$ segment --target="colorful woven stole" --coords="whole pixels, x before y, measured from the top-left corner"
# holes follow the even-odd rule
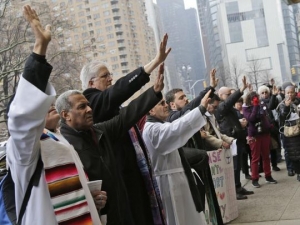
[[[153,176],[153,172],[149,155],[145,145],[145,153],[141,147],[137,136],[138,129],[137,132],[133,126],[129,131],[129,134],[132,142],[135,149],[137,160],[137,162],[138,166],[143,178],[146,185],[148,195],[150,199],[152,213],[153,217],[154,225],[165,225],[167,224],[165,220],[165,215],[158,186],[156,180]],[[148,161],[147,159],[146,159],[145,154],[147,154]]]
[[[45,159],[44,168],[45,166],[45,176],[51,198],[57,221],[59,225],[92,225],[92,220],[87,201],[79,177],[78,171],[70,153],[70,157],[61,152],[67,149],[60,149],[59,139],[52,133],[45,130],[41,137],[42,145],[46,144],[47,139],[51,138],[55,142],[51,142],[50,146],[44,149],[42,153],[42,157],[48,155]],[[49,154],[54,154],[57,158],[50,157]],[[51,148],[51,153],[48,152]]]

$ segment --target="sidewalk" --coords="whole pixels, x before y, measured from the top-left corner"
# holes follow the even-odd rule
[[[273,178],[277,180],[279,184],[266,184],[264,177],[260,178],[259,182],[261,186],[260,188],[253,188],[250,180],[242,180],[242,183],[247,190],[251,190],[255,192],[254,195],[250,195],[247,200],[242,200],[238,201],[239,214],[238,218],[227,224],[234,225],[300,225],[300,182],[296,180],[296,175],[292,177],[288,176],[285,164],[285,160],[277,165],[281,168],[281,171],[277,172],[272,171]]]

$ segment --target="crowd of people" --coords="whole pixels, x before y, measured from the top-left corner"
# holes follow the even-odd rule
[[[163,97],[161,92],[164,87],[164,62],[171,50],[167,48],[168,34],[164,35],[157,54],[152,61],[121,78],[112,86],[112,78],[107,65],[98,61],[92,61],[84,66],[80,75],[83,91],[71,90],[64,92],[55,100],[56,93],[52,85],[48,82],[52,67],[46,60],[47,47],[51,39],[51,27],[48,25],[43,29],[37,13],[27,4],[24,8],[24,16],[31,26],[35,37],[33,52],[28,58],[14,98],[9,107],[8,122],[10,137],[7,143],[7,161],[15,187],[15,202],[18,221],[23,225],[87,224],[128,225],[186,225],[207,224],[204,214],[205,198],[208,203],[210,222],[215,225],[223,224],[206,152],[223,148],[228,150],[234,142],[237,146],[237,155],[233,157],[236,194],[238,200],[245,199],[254,192],[247,190],[241,186],[240,175],[242,169],[247,179],[251,179],[254,187],[259,188],[260,171],[264,171],[266,182],[276,184],[271,174],[271,170],[278,171],[277,163],[281,155],[281,144],[285,150],[285,157],[289,176],[296,175],[300,182],[300,154],[297,150],[300,140],[299,136],[287,137],[279,132],[285,122],[297,118],[299,101],[295,94],[295,87],[290,83],[283,87],[281,93],[274,83],[271,87],[263,85],[255,93],[243,76],[241,88],[237,90],[222,86],[216,91],[218,84],[215,70],[210,71],[210,85],[195,98],[189,102],[183,90],[179,88],[171,90]],[[24,216],[20,218],[19,214],[29,181],[41,160],[44,168],[37,184],[33,186]],[[150,73],[158,67],[155,84],[134,100],[126,108],[120,105],[150,81]],[[103,180],[101,189],[90,192],[88,185],[88,181]],[[248,164],[248,155],[250,159],[250,170]],[[245,96],[244,91],[250,89]]]

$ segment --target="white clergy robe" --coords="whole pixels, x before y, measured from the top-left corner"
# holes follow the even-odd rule
[[[204,225],[206,224],[203,212],[198,213],[195,206],[189,186],[187,178],[184,172],[179,153],[178,148],[182,147],[189,139],[205,125],[206,121],[198,108],[196,108],[187,114],[171,123],[167,122],[163,123],[155,122],[146,122],[143,132],[143,138],[148,149],[152,162],[154,172],[159,186],[164,207],[166,213],[167,225]]]

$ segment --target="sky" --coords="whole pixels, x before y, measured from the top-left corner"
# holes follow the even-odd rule
[[[186,9],[191,8],[197,8],[196,0],[184,0],[185,6]]]
[[[197,7],[196,0],[184,0],[185,6],[186,9],[191,8],[195,8],[196,10]],[[154,3],[156,3],[156,0],[153,0]]]

